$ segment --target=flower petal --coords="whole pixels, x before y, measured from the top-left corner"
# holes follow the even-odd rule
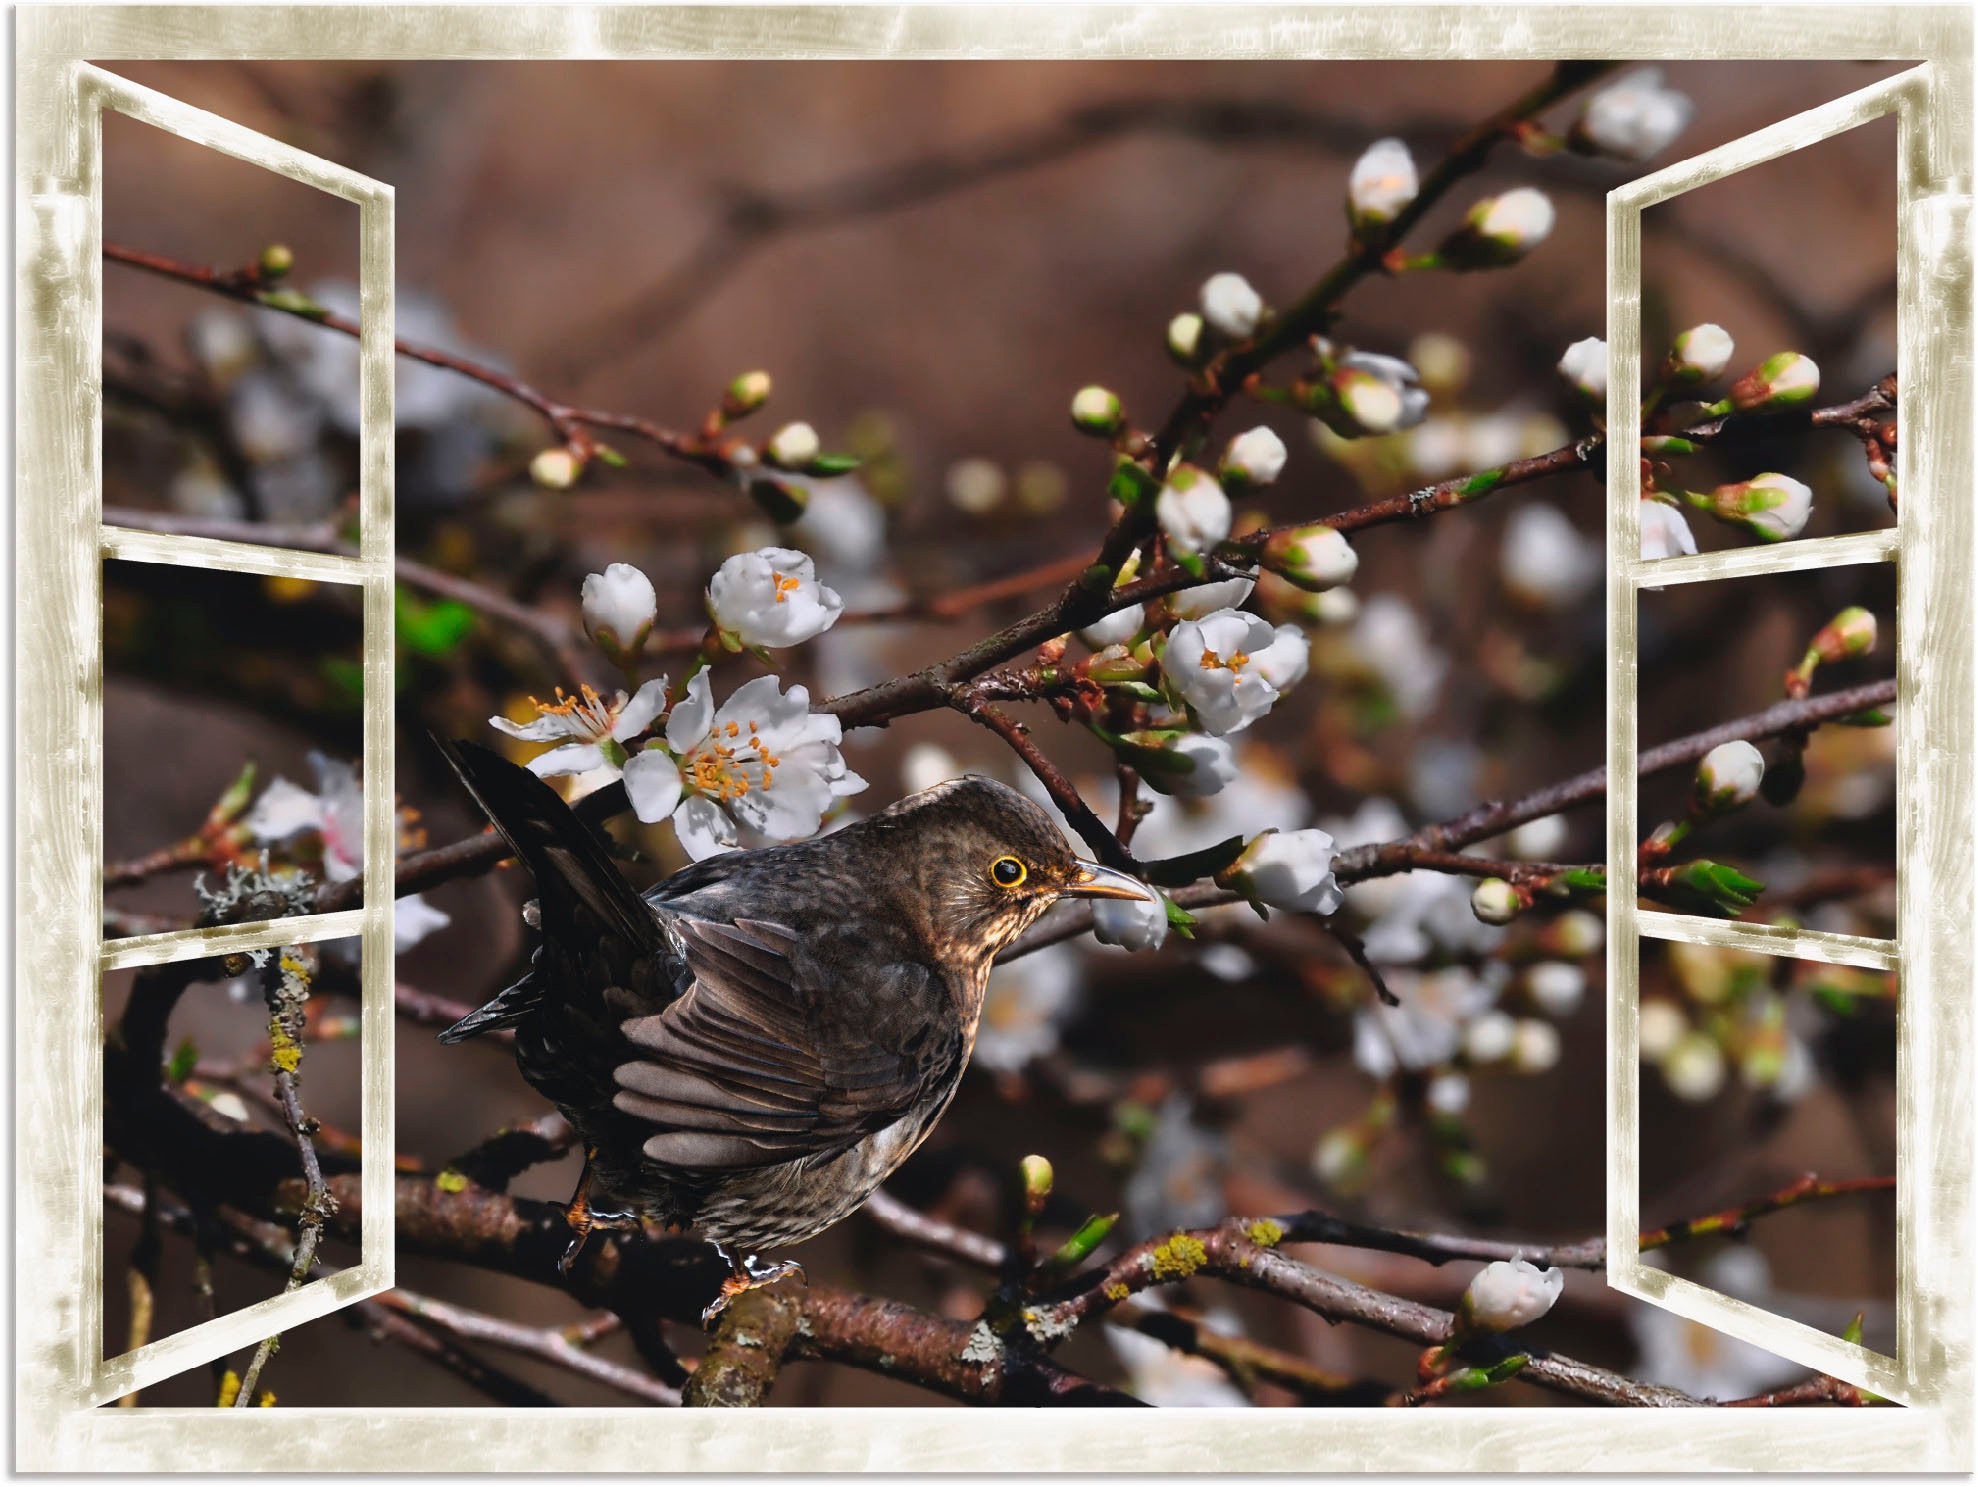
[[[649,749],[634,754],[623,767],[623,780],[636,816],[643,822],[656,823],[671,815],[679,802],[682,786],[678,763],[663,750]]]
[[[694,860],[700,861],[733,849],[739,844],[739,835],[734,824],[719,807],[706,797],[694,796],[684,801],[672,815],[676,834],[682,846]]]
[[[574,775],[605,767],[606,760],[600,747],[596,744],[572,742],[546,752],[529,761],[527,767],[541,779],[561,775]]]
[[[708,674],[704,669],[689,680],[685,695],[673,708],[666,723],[666,740],[675,753],[683,755],[704,739],[712,727],[715,714],[712,701]]]
[[[610,736],[617,741],[625,741],[643,732],[664,709],[666,698],[667,678],[661,677],[644,683],[622,709]]]

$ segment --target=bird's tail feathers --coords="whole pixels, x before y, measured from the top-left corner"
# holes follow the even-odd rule
[[[569,944],[593,943],[600,934],[615,936],[633,952],[650,952],[662,945],[662,932],[650,908],[621,873],[601,841],[558,794],[532,772],[477,744],[434,739],[479,805],[530,870],[536,882],[541,908],[541,927],[546,940]],[[461,1036],[504,1023],[492,1021],[461,1032]],[[504,998],[498,998],[482,1011],[494,1014]],[[464,1030],[471,1018],[455,1026]]]

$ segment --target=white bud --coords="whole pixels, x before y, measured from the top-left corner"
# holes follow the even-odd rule
[[[1563,1271],[1556,1268],[1542,1269],[1522,1260],[1492,1262],[1483,1268],[1466,1289],[1459,1308],[1459,1317],[1471,1330],[1496,1333],[1528,1325],[1549,1313],[1563,1291]]]
[[[1336,433],[1345,438],[1377,436],[1415,427],[1427,417],[1429,394],[1419,386],[1419,374],[1413,366],[1402,359],[1364,351],[1352,351],[1339,358],[1326,383],[1331,398],[1314,404],[1313,411]]]
[[[1236,487],[1261,487],[1273,483],[1282,471],[1287,455],[1286,447],[1276,433],[1268,427],[1260,426],[1251,429],[1232,440],[1225,451],[1219,470],[1225,482]]]
[[[821,442],[814,428],[806,422],[793,422],[782,427],[769,440],[764,453],[767,462],[780,468],[801,471],[816,460],[821,451]]]
[[[1499,566],[1508,591],[1536,608],[1557,611],[1568,609],[1585,597],[1604,574],[1604,557],[1598,543],[1580,533],[1567,516],[1547,503],[1532,500],[1515,509],[1505,524]]]
[[[1681,1008],[1666,998],[1643,999],[1639,1006],[1638,1041],[1640,1058],[1646,1062],[1661,1063],[1689,1031],[1689,1022]]]
[[[1181,555],[1200,555],[1228,538],[1232,520],[1231,504],[1216,480],[1200,468],[1184,464],[1174,467],[1156,501],[1156,516],[1172,550]]]
[[[1702,1031],[1693,1031],[1682,1036],[1661,1061],[1662,1073],[1672,1093],[1686,1102],[1701,1103],[1714,1098],[1724,1087],[1727,1071],[1725,1059],[1717,1042]]]
[[[1516,1022],[1509,1014],[1493,1009],[1483,1013],[1471,1022],[1464,1032],[1463,1043],[1465,1054],[1473,1064],[1493,1064],[1511,1055],[1516,1043],[1517,1031]]]
[[[1203,317],[1192,312],[1185,312],[1172,318],[1167,328],[1166,343],[1171,356],[1184,365],[1192,364],[1200,351],[1204,325]]]
[[[1164,900],[1156,890],[1148,888],[1147,897],[1134,899],[1102,899],[1093,901],[1093,934],[1099,942],[1138,952],[1158,949],[1166,938],[1168,927]]]
[[[529,467],[531,478],[539,485],[547,489],[558,490],[568,489],[573,486],[584,468],[583,462],[570,449],[560,446],[542,450],[532,460]]]
[[[1656,559],[1695,554],[1697,550],[1695,539],[1681,512],[1675,506],[1644,496],[1641,508],[1640,556],[1644,559]]]
[[[1460,1072],[1449,1071],[1438,1075],[1430,1081],[1425,1096],[1428,1107],[1438,1114],[1452,1117],[1461,1115],[1468,1107],[1471,1091],[1469,1078]]]
[[[236,1092],[223,1090],[215,1093],[207,1103],[211,1110],[237,1123],[247,1123],[251,1117],[245,1102]]]
[[[616,664],[635,654],[643,647],[656,617],[656,594],[651,581],[643,572],[630,564],[612,563],[600,574],[588,574],[580,590],[584,630]]]
[[[1185,733],[1163,746],[1163,757],[1176,761],[1173,768],[1142,767],[1142,777],[1147,786],[1164,794],[1187,799],[1200,799],[1216,794],[1237,777],[1239,771],[1233,746],[1223,739],[1195,733]]]
[[[1266,566],[1300,588],[1315,592],[1322,592],[1349,583],[1357,573],[1358,557],[1346,537],[1332,527],[1316,524],[1277,534],[1267,543],[1262,560]]]
[[[1437,248],[1437,256],[1446,267],[1462,270],[1496,267],[1514,263],[1526,255],[1550,234],[1556,215],[1550,199],[1536,188],[1522,187],[1477,202],[1468,213],[1464,224]]]
[[[1567,1017],[1581,1004],[1587,985],[1586,973],[1577,964],[1559,961],[1544,961],[1531,967],[1526,976],[1527,989],[1533,1001],[1541,1010],[1554,1017]]]
[[[1217,875],[1217,882],[1238,892],[1254,902],[1279,909],[1329,915],[1339,907],[1343,893],[1331,869],[1335,849],[1332,835],[1322,830],[1313,828],[1289,831],[1268,830],[1254,839],[1234,864]]]
[[[1391,221],[1415,199],[1419,191],[1417,170],[1407,146],[1400,139],[1388,138],[1375,142],[1357,160],[1350,175],[1348,191],[1349,218],[1357,226],[1380,224]]]
[[[1114,645],[1124,645],[1137,633],[1144,623],[1144,606],[1132,605],[1100,618],[1078,632],[1081,639],[1095,652]]]
[[[1364,1168],[1367,1154],[1365,1142],[1352,1127],[1339,1127],[1325,1133],[1315,1147],[1311,1163],[1314,1174],[1327,1188],[1339,1188],[1351,1183]]]
[[[1517,889],[1506,880],[1492,877],[1481,880],[1471,894],[1471,908],[1476,918],[1485,924],[1502,925],[1510,923],[1521,910],[1522,904]]]
[[[1232,339],[1248,338],[1262,321],[1264,303],[1257,291],[1240,274],[1225,272],[1214,275],[1203,284],[1200,294],[1201,312],[1208,325],[1221,334]]]
[[[1079,389],[1075,394],[1071,406],[1072,423],[1082,432],[1109,437],[1118,430],[1122,421],[1122,404],[1117,395],[1104,387],[1090,385]]]
[[[1608,349],[1604,339],[1589,336],[1570,345],[1558,363],[1558,371],[1565,381],[1590,403],[1604,404],[1608,385]]]
[[[1686,95],[1663,86],[1661,68],[1647,67],[1625,75],[1591,96],[1573,132],[1573,140],[1584,148],[1630,162],[1642,163],[1665,150],[1689,124],[1694,105]]]
[[[1580,959],[1598,952],[1605,943],[1605,924],[1601,917],[1585,909],[1574,909],[1560,916],[1550,927],[1549,940],[1556,952],[1565,958]]]
[[[1715,747],[1700,762],[1694,781],[1693,805],[1701,814],[1715,815],[1739,808],[1756,799],[1765,773],[1764,761],[1760,751],[1748,741],[1738,740]]]
[[[1530,861],[1554,861],[1569,837],[1569,828],[1563,815],[1554,814],[1523,823],[1507,834],[1507,846],[1511,856]]]
[[[1716,323],[1704,323],[1680,333],[1675,339],[1670,360],[1670,373],[1684,383],[1707,382],[1721,375],[1734,355],[1735,345],[1730,334]]]
[[[1520,1073],[1531,1074],[1546,1072],[1557,1064],[1561,1054],[1561,1039],[1557,1030],[1550,1022],[1530,1018],[1518,1020],[1511,1063]]]
[[[1700,503],[1712,514],[1765,541],[1787,540],[1799,536],[1811,515],[1812,493],[1806,484],[1778,472],[1766,472],[1744,482],[1719,487]]]
[[[1819,368],[1813,360],[1797,352],[1788,351],[1775,354],[1734,385],[1727,400],[1734,409],[1746,411],[1762,408],[1791,406],[1811,400],[1818,391],[1820,380]]]

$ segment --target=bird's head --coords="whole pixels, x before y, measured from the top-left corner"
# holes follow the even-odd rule
[[[946,951],[984,966],[1061,897],[1148,899],[1152,891],[1129,875],[1079,859],[1049,815],[1019,792],[990,779],[967,775],[909,796],[863,824],[881,850],[881,870],[915,880],[928,915],[928,929]]]

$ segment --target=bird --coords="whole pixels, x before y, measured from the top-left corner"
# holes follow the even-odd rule
[[[723,853],[687,866],[640,894],[624,876],[605,843],[533,772],[480,745],[435,739],[469,792],[535,879],[539,942],[528,974],[438,1035],[448,1045],[508,1027],[522,1076],[568,1118],[586,1152],[583,1173],[564,1213],[573,1235],[560,1263],[567,1273],[593,1230],[655,1223],[709,1241],[731,1270],[702,1316],[709,1327],[736,1295],[804,1270],[762,1256],[819,1234],[852,1213],[924,1140],[955,1095],[974,1045],[993,960],[1056,901],[1074,897],[1159,900],[1130,874],[1078,858],[1050,816],[1015,788],[969,774],[910,795],[872,816],[810,841]]]

